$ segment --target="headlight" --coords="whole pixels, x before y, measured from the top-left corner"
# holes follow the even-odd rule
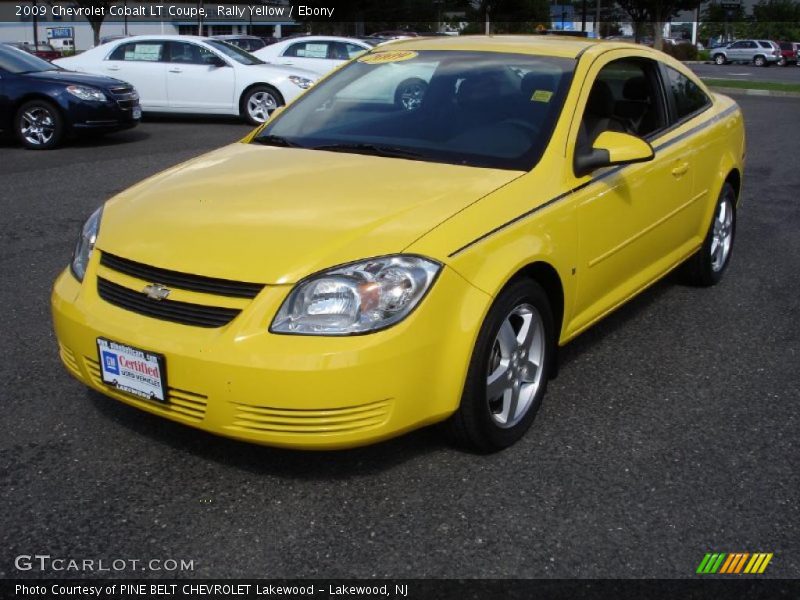
[[[297,284],[282,305],[270,328],[273,333],[312,335],[341,335],[365,333],[388,327],[404,319],[419,303],[433,283],[441,267],[439,263],[421,257],[408,255],[397,255],[372,259],[335,268],[315,275]]]
[[[287,78],[294,84],[303,89],[308,89],[313,85],[314,81],[309,79],[293,75],[292,75]]]
[[[82,100],[90,101],[105,102],[107,98],[101,91],[90,87],[71,85],[66,88],[66,91],[72,95]]]
[[[72,272],[79,281],[83,281],[88,263],[97,238],[102,212],[102,206],[91,215],[82,228],[79,238],[74,251],[71,266]]]

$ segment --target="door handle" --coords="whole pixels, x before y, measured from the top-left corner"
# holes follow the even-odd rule
[[[171,73],[181,73],[182,71],[182,69],[176,67],[174,68],[169,69],[170,74]]]
[[[119,71],[121,67],[117,66],[109,66],[108,65],[107,70],[112,71]]]
[[[281,64],[286,65],[292,65],[294,64],[293,61],[285,61]]]
[[[682,164],[672,169],[671,173],[676,177],[680,177],[687,173],[689,169],[689,163],[682,163]]]

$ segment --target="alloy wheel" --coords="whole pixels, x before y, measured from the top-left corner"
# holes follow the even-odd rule
[[[36,107],[23,112],[20,124],[20,131],[25,140],[32,145],[37,146],[42,146],[47,144],[52,140],[55,133],[56,127],[55,121],[52,114],[46,109],[42,107]]]
[[[490,355],[487,369],[486,394],[490,414],[494,422],[501,428],[510,428],[520,422],[530,409],[542,382],[546,343],[545,331],[541,316],[536,308],[529,304],[521,304],[514,308],[503,321],[494,341]]]
[[[274,110],[278,107],[278,103],[273,95],[266,91],[257,91],[249,96],[247,103],[247,110],[250,117],[255,121],[262,123],[266,121]]]
[[[719,272],[724,268],[729,256],[732,243],[733,233],[733,205],[732,198],[727,193],[718,206],[713,225],[712,239],[710,248],[711,262],[711,267],[714,272]]]

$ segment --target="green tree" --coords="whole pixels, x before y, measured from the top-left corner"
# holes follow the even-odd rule
[[[751,36],[751,24],[747,19],[744,9],[741,5],[735,8],[726,8],[715,2],[706,7],[701,14],[701,25],[699,31],[700,39],[705,43],[714,38],[720,38],[727,40]]]
[[[755,37],[776,40],[795,41],[800,39],[800,3],[793,0],[762,0],[753,7],[753,26],[751,35]]]
[[[633,22],[635,36],[637,40],[641,37],[644,28],[648,23],[653,26],[654,47],[660,50],[663,45],[663,28],[665,23],[679,12],[697,9],[703,0],[616,0],[620,7],[627,12]]]
[[[94,42],[95,46],[99,45],[100,35],[100,30],[111,5],[115,4],[114,0],[73,0],[74,5],[87,11],[96,11],[95,15],[88,12],[85,16],[86,20],[89,22],[93,32]]]

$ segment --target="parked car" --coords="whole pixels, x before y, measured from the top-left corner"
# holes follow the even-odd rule
[[[284,40],[263,48],[254,52],[255,56],[267,63],[286,66],[294,66],[314,72],[320,75],[324,75],[345,62],[371,49],[375,45],[358,38],[323,36],[307,36]]]
[[[18,48],[45,60],[51,61],[62,56],[60,52],[55,49],[52,45],[44,43],[35,44],[28,42],[12,42],[7,44]]]
[[[730,264],[745,151],[743,113],[732,99],[712,92],[682,63],[644,46],[571,39],[471,37],[448,39],[417,38],[374,49],[335,72],[246,139],[165,171],[108,201],[85,222],[70,266],[57,278],[52,295],[53,320],[63,363],[70,373],[91,388],[150,413],[220,435],[276,446],[318,449],[364,445],[442,420],[454,441],[487,452],[511,445],[529,429],[556,368],[556,349],[683,263],[683,277],[702,287],[720,282]],[[353,101],[347,90],[367,77],[402,83],[401,64],[418,71],[433,68],[428,94],[414,110],[383,102],[381,95]]]
[[[778,63],[780,66],[784,66],[788,64],[798,64],[798,51],[797,44],[790,42],[778,42],[781,53]]]
[[[129,35],[118,34],[116,35],[111,35],[100,37],[99,41],[99,45],[103,45],[111,42],[129,38]]]
[[[732,62],[742,62],[751,63],[757,66],[767,66],[778,63],[781,57],[781,50],[777,43],[767,40],[738,40],[727,45],[721,48],[716,48],[712,50],[712,59],[718,65],[723,65]]]
[[[247,35],[219,35],[212,38],[213,39],[217,39],[234,45],[248,52],[252,53],[268,45],[264,39],[260,37]]]
[[[115,79],[66,71],[31,54],[9,45],[0,44],[0,129],[13,132],[24,146],[31,149],[51,149],[57,147],[68,135],[89,132],[106,133],[136,127],[141,116],[137,93],[130,85]]]
[[[194,113],[239,115],[252,124],[264,123],[275,109],[294,99],[311,86],[318,77],[316,73],[298,68],[267,65],[253,55],[231,44],[215,39],[191,36],[166,35],[162,36],[138,36],[110,42],[76,56],[55,61],[58,65],[78,71],[100,74],[110,74],[134,85],[141,95],[142,109],[146,112]]]

